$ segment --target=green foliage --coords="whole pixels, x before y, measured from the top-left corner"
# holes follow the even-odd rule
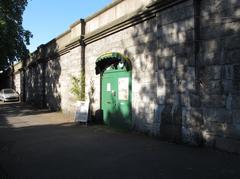
[[[30,39],[32,35],[30,31],[26,30],[22,27],[22,16],[26,6],[27,6],[27,0],[0,0],[0,55],[0,70],[7,68],[9,65],[13,64],[14,61],[19,61],[17,60],[25,58],[28,56],[29,52],[26,47],[26,45],[29,45]]]
[[[71,91],[73,95],[74,94],[78,101],[79,100],[84,101],[85,99],[85,75],[82,71],[78,77],[74,76],[71,77],[72,85]]]

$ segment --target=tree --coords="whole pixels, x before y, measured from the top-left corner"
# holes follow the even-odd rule
[[[29,45],[30,37],[31,39],[32,35],[30,31],[26,30],[22,27],[22,16],[26,6],[27,6],[27,0],[0,0],[0,70],[6,69],[8,67],[15,61],[19,61],[19,60],[27,57],[29,53],[28,48],[27,50],[26,45]]]

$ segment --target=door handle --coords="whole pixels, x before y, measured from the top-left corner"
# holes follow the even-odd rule
[[[112,92],[111,92],[113,96],[116,96],[116,93],[113,89]]]

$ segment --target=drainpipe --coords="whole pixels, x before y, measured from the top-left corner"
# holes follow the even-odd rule
[[[84,40],[85,32],[85,21],[84,19],[80,19],[81,25],[81,34],[80,38],[81,54],[81,71],[84,72],[85,72],[85,44]]]
[[[81,73],[84,74],[84,84],[86,84],[85,68],[85,46],[86,46],[84,41],[85,31],[85,21],[84,19],[80,19],[81,24],[81,28],[80,43],[81,52],[80,56],[81,60],[80,58],[81,62],[80,61],[81,66]],[[85,98],[86,96],[86,89],[84,89],[85,93]]]

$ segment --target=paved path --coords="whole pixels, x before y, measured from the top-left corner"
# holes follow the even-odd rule
[[[9,178],[108,178],[145,178],[149,179],[154,178],[226,178],[231,179],[236,178],[240,179],[240,156],[203,148],[197,148],[179,145],[171,144],[139,134],[133,133],[124,133],[101,126],[96,126],[92,125],[88,127],[69,123],[69,119],[65,117],[60,113],[52,113],[42,110],[37,110],[21,104],[17,103],[13,104],[0,104],[0,178],[6,176]]]

